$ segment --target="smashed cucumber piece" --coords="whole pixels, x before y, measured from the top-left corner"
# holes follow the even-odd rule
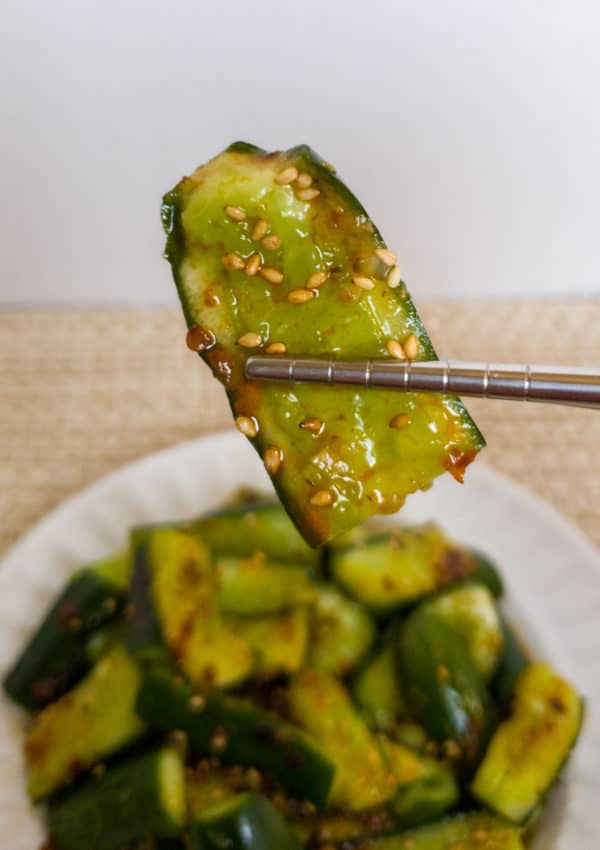
[[[400,276],[399,266],[362,206],[319,156],[306,145],[271,154],[251,145],[238,142],[179,182],[164,198],[162,212],[167,238],[166,257],[170,261],[189,329],[187,345],[200,353],[226,388],[238,429],[248,436],[263,460],[284,505],[305,539],[314,547],[361,523],[374,514],[397,512],[408,494],[426,487],[440,474],[449,470],[458,481],[485,441],[460,401],[454,397],[341,387],[253,382],[244,379],[245,360],[252,353],[324,356],[340,359],[367,358],[436,359],[436,354]]]

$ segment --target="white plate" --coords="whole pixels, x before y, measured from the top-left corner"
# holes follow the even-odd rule
[[[577,684],[588,700],[588,718],[576,754],[555,794],[534,845],[537,850],[597,850],[600,845],[600,817],[596,809],[600,792],[600,731],[598,709],[600,702],[600,636],[597,629],[600,610],[600,557],[590,543],[551,507],[480,463],[469,469],[466,486],[460,487],[447,475],[428,492],[411,497],[401,515],[389,521],[437,519],[458,539],[481,548],[499,561],[509,590],[507,603],[533,649],[550,660]],[[0,672],[6,669],[68,573],[83,562],[105,555],[125,544],[128,528],[138,523],[191,516],[215,506],[240,485],[249,484],[270,490],[269,481],[253,450],[237,432],[226,432],[153,454],[99,481],[55,510],[26,535],[5,558],[0,569]],[[22,748],[22,715],[3,698],[0,702],[0,833],[3,850],[32,850],[42,841],[43,829],[25,794]]]

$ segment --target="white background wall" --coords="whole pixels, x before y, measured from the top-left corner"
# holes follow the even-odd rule
[[[157,211],[161,193],[233,139],[242,138],[273,149],[307,141],[332,162],[362,199],[395,250],[416,296],[600,292],[600,3],[574,0],[319,0],[3,0],[0,40],[0,302],[161,302],[174,299],[165,261]]]

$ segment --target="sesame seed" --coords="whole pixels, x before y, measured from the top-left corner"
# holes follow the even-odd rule
[[[320,195],[320,190],[312,187],[307,188],[296,190],[296,196],[300,201],[308,202],[314,199]]]
[[[251,276],[256,275],[260,268],[261,262],[261,256],[257,253],[253,253],[248,259],[246,263],[245,270],[246,275]]]
[[[263,238],[261,243],[263,247],[267,250],[275,250],[279,248],[281,244],[281,238],[277,234],[273,234]]]
[[[313,178],[309,173],[305,172],[301,172],[296,179],[295,183],[298,188],[308,188],[312,184]]]
[[[321,433],[323,429],[324,425],[323,421],[317,417],[306,417],[300,424],[301,429],[316,433]]]
[[[398,414],[392,418],[389,423],[389,427],[398,430],[403,430],[408,427],[411,423],[410,418],[405,414]]]
[[[406,359],[406,355],[402,346],[397,340],[389,340],[386,345],[387,350],[391,357],[400,360]]]
[[[274,475],[277,473],[280,468],[283,461],[283,453],[277,446],[268,446],[263,455],[263,462],[269,474]]]
[[[473,836],[476,841],[482,841],[480,842],[486,841],[489,837],[489,832],[481,827],[480,829],[476,829],[473,833]]]
[[[257,436],[258,432],[258,424],[254,418],[255,417],[239,416],[235,420],[235,425],[240,432],[246,436],[252,438]]]
[[[389,287],[393,289],[398,287],[401,282],[401,271],[400,266],[394,265],[390,270],[387,276],[387,283]]]
[[[417,357],[419,350],[419,344],[417,339],[415,335],[411,333],[405,340],[403,344],[404,351],[406,355],[409,360],[413,360]]]
[[[224,209],[229,218],[235,221],[243,221],[246,217],[246,212],[242,208],[234,206],[227,205]]]
[[[387,266],[393,266],[396,264],[397,258],[395,253],[385,248],[379,248],[375,250],[376,256]]]
[[[371,278],[362,276],[355,276],[352,278],[354,285],[364,290],[373,290],[375,286],[374,282]]]
[[[322,160],[320,163],[321,167],[322,167],[332,173],[335,173],[336,170],[334,166],[330,163],[328,161]]]
[[[269,225],[266,219],[258,219],[255,224],[251,232],[251,238],[256,241],[258,241],[264,237],[267,233],[269,229]]]
[[[284,185],[289,184],[296,180],[298,176],[298,170],[293,165],[282,170],[275,178],[275,182],[280,185]]]
[[[231,270],[240,270],[244,268],[245,264],[244,260],[238,255],[234,253],[226,253],[222,258],[222,262],[225,267]]]
[[[283,273],[278,269],[273,267],[265,266],[260,271],[260,276],[267,281],[274,284],[281,284],[283,281]]]
[[[323,285],[326,281],[328,277],[328,272],[319,271],[311,274],[308,278],[306,282],[306,287],[310,289],[316,289]]]
[[[310,504],[317,507],[327,507],[332,505],[334,500],[334,493],[330,490],[317,490],[310,498]]]
[[[314,290],[310,289],[296,289],[288,292],[287,298],[290,303],[297,304],[302,304],[311,301],[315,296]]]
[[[247,332],[237,339],[237,343],[241,346],[245,348],[255,348],[260,346],[262,342],[262,338],[258,333],[252,332]]]
[[[286,353],[287,349],[286,345],[281,342],[272,342],[266,347],[265,352],[266,354],[273,355],[282,354]]]

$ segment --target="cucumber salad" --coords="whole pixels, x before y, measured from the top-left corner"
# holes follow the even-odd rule
[[[318,550],[307,546],[281,505],[245,494],[215,513],[193,520],[132,529],[128,550],[74,572],[4,680],[6,693],[30,712],[25,741],[29,796],[44,807],[52,850],[114,850],[162,848],[185,850],[326,850],[517,850],[525,846],[578,737],[583,711],[582,698],[551,664],[530,658],[502,609],[502,578],[489,558],[453,541],[437,526],[357,528]]]

